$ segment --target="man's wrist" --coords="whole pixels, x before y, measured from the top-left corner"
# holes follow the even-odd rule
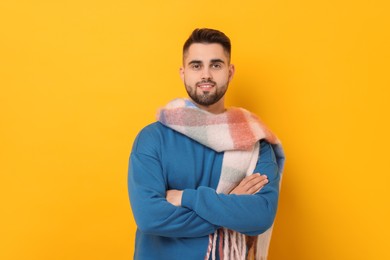
[[[181,201],[181,206],[184,207],[191,209],[193,209],[193,208],[195,201],[196,194],[196,190],[192,189],[187,189],[183,190]]]
[[[175,206],[181,206],[182,197],[183,191],[181,190],[167,190],[166,195],[166,199],[167,201]]]

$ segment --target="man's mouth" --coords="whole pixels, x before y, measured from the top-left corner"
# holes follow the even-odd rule
[[[197,84],[197,87],[204,91],[210,91],[214,86],[214,84],[208,83],[200,83],[202,84]]]

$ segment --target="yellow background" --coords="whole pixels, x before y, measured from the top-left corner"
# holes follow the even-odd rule
[[[0,5],[0,212],[0,259],[132,259],[135,227],[131,213],[127,193],[127,162],[133,139],[142,127],[153,121],[156,109],[175,97],[186,96],[178,72],[181,61],[181,45],[195,27],[215,27],[229,35],[233,43],[232,60],[238,70],[228,92],[228,105],[243,106],[258,114],[278,135],[283,142],[288,159],[286,166],[278,213],[268,259],[318,260],[323,259],[390,259],[389,240],[389,123],[389,63],[390,59],[389,8],[387,1],[312,1],[306,0],[200,1],[91,1],[21,1],[1,0]]]

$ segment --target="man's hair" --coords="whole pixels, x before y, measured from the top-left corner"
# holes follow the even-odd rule
[[[229,38],[222,32],[214,29],[204,28],[196,28],[189,37],[184,44],[183,49],[183,57],[193,43],[202,43],[209,44],[214,43],[221,44],[224,50],[227,54],[230,62],[231,52],[231,43]]]

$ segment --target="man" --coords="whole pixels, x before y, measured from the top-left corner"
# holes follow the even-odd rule
[[[276,213],[281,175],[284,159],[281,147],[278,140],[261,122],[258,118],[246,110],[238,108],[225,109],[224,96],[235,70],[230,61],[231,46],[229,38],[221,32],[213,29],[196,29],[185,43],[183,49],[183,65],[179,72],[190,99],[176,99],[160,110],[157,122],[145,127],[136,138],[130,158],[129,169],[129,193],[132,209],[138,228],[136,234],[135,259],[266,259],[271,229]]]

